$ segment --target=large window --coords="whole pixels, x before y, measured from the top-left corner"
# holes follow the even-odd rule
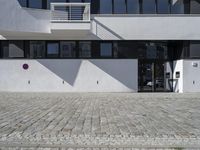
[[[79,42],[79,57],[82,58],[90,58],[91,56],[91,42]]]
[[[47,45],[47,57],[58,57],[59,55],[59,43],[57,42],[48,42]]]
[[[191,41],[190,44],[190,58],[200,58],[200,42],[198,41]]]
[[[142,10],[143,14],[152,14],[156,13],[156,5],[155,0],[143,0],[142,3]]]
[[[112,0],[100,0],[100,14],[112,14]]]
[[[29,0],[29,7],[31,8],[35,8],[42,9],[42,0]]]
[[[75,58],[76,56],[76,42],[72,42],[62,41],[60,44],[60,48],[61,52],[60,50],[60,56],[63,58]]]
[[[35,58],[45,58],[45,42],[43,41],[30,41],[30,58],[34,59]]]
[[[127,13],[130,14],[139,14],[140,13],[140,9],[139,0],[127,0]]]
[[[114,0],[114,13],[117,14],[126,14],[126,4],[125,0]]]
[[[19,4],[23,7],[27,7],[27,0],[18,0]]]
[[[100,46],[100,56],[103,57],[112,57],[112,43],[108,42],[104,43],[101,43]]]
[[[169,0],[157,0],[157,13],[161,14],[165,14],[169,13]]]
[[[174,14],[183,14],[184,12],[184,4],[183,0],[171,0],[171,13]]]
[[[191,0],[190,3],[190,13],[193,14],[200,14],[200,0]]]
[[[25,56],[24,53],[25,55],[24,50],[24,42],[22,41],[2,41],[2,45],[0,46],[2,46],[3,58],[23,58]]]

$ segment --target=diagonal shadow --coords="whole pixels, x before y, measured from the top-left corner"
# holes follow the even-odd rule
[[[133,75],[135,75],[136,74],[137,76],[137,72],[130,73],[130,69],[129,67],[125,67],[127,64],[127,60],[126,63],[125,61],[126,65],[123,63],[118,63],[116,66],[116,61],[111,62],[113,63],[108,63],[108,61],[96,60],[89,60],[92,64],[99,68],[123,84],[127,87],[131,89],[133,89],[136,87],[133,85],[137,84],[137,81],[135,83],[131,82],[130,83],[130,79],[132,82],[135,78],[137,80],[137,77]],[[134,67],[132,60],[131,63],[133,64],[130,64]],[[133,68],[136,70],[137,70],[137,68]],[[129,78],[131,77],[132,79]],[[121,61],[123,61],[122,59]],[[120,72],[119,70],[120,68]]]
[[[120,40],[124,40],[123,37],[122,37],[118,34],[103,24],[97,20],[95,19],[92,20],[98,25],[102,27],[109,32],[115,36]],[[97,31],[98,27],[96,27],[96,33],[98,36],[98,29]]]
[[[37,60],[38,62],[49,70],[53,73],[58,76],[66,82],[70,84],[72,86],[73,86],[78,74],[79,68],[80,70],[81,60],[72,60],[68,61],[64,60]]]

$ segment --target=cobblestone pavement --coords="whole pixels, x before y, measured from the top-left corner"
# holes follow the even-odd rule
[[[165,150],[169,149],[180,150],[184,148],[189,150],[194,149],[200,149],[200,94],[196,94],[152,93],[133,94],[129,93],[115,93],[111,94],[105,93],[99,94],[95,93],[91,94],[82,94],[74,93],[69,94],[59,93],[25,93],[0,93],[0,149],[39,149],[43,148],[50,149],[57,149],[80,150],[84,149],[91,150],[106,150],[110,149],[115,150],[125,150],[154,149]]]

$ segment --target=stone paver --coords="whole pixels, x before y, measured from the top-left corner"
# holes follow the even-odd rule
[[[91,150],[100,149],[104,150],[109,149],[138,149],[147,148],[164,150],[165,149],[179,149],[183,148],[190,149],[200,149],[200,94],[186,94],[164,93],[131,93],[112,93],[114,94],[104,93],[100,94],[94,93],[48,93],[0,93],[0,145],[0,149],[15,148],[31,148],[62,149],[77,149],[79,148]]]

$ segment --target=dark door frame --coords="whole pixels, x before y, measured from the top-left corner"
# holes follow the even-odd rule
[[[138,82],[138,91],[140,92],[165,92],[165,89],[158,91],[157,91],[156,86],[156,65],[158,64],[162,64],[166,62],[165,60],[160,60],[150,59],[146,60],[148,59],[141,59],[143,60],[138,60],[138,77],[139,75]],[[141,66],[145,64],[151,64],[152,66],[152,84],[153,82],[152,89],[150,90],[144,90],[144,86],[143,83],[144,83],[142,74],[141,70],[142,72],[142,70]],[[163,79],[163,84],[164,86],[164,82],[165,82]],[[162,73],[165,74],[165,72]]]

